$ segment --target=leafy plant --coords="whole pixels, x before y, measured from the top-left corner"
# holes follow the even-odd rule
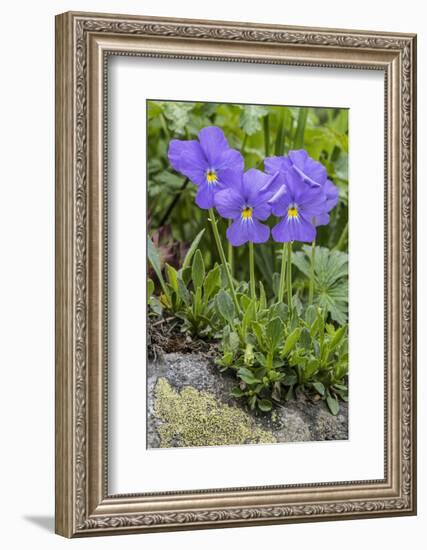
[[[348,254],[343,252],[331,250],[326,248],[317,246],[315,249],[314,259],[314,303],[330,314],[331,319],[342,325],[347,322],[348,314]],[[303,245],[301,250],[294,253],[292,259],[295,266],[308,278],[311,276],[311,263],[312,247]]]
[[[214,334],[218,330],[216,312],[213,301],[220,287],[221,271],[218,265],[207,273],[202,254],[197,247],[203,235],[203,230],[196,238],[187,253],[181,269],[177,270],[168,264],[165,264],[165,278],[159,267],[158,255],[150,239],[148,239],[148,259],[156,272],[162,291],[158,301],[153,299],[154,283],[150,279],[147,292],[148,296],[148,305],[157,315],[162,314],[162,308],[172,313],[182,321],[181,330],[195,336],[204,337]]]
[[[233,392],[235,397],[245,397],[253,410],[256,406],[263,411],[271,409],[274,402],[280,403],[293,397],[296,392],[304,392],[309,395],[316,394],[325,400],[333,415],[338,412],[336,400],[337,396],[343,399],[348,395],[346,382],[348,371],[347,326],[336,328],[331,324],[324,321],[322,310],[313,306],[308,307],[303,318],[289,314],[288,306],[282,303],[263,308],[261,303],[248,302],[243,319],[240,323],[235,323],[234,315],[231,311],[226,315],[229,325],[224,333],[221,346],[221,357],[216,361],[222,370],[232,369],[240,382]]]

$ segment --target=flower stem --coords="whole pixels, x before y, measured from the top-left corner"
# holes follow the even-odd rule
[[[332,249],[335,250],[341,251],[344,247],[345,244],[348,239],[348,220],[342,232],[338,242],[334,248]]]
[[[237,311],[240,316],[241,310],[238,302],[234,287],[233,281],[229,267],[227,263],[223,247],[221,241],[214,213],[213,208],[209,208],[209,216],[211,223],[216,243],[221,260],[225,271],[229,286],[232,298],[235,305]]]
[[[250,287],[251,297],[252,299],[256,299],[255,275],[254,270],[254,253],[253,242],[249,241],[249,258],[250,280]]]
[[[290,243],[287,243],[287,253],[288,259],[287,257],[288,268],[287,285],[288,303],[289,311],[292,315],[292,308],[293,310],[292,301],[292,263],[291,259],[292,255],[292,242],[288,242]]]
[[[283,243],[281,266],[281,267],[278,296],[278,303],[283,302],[283,300],[285,289],[286,267],[286,255],[287,243]]]
[[[228,244],[228,263],[230,268],[230,272],[233,277],[234,275],[234,254],[233,247],[229,241]],[[228,223],[228,228],[233,222],[233,220],[230,219]]]
[[[269,116],[268,114],[264,117],[263,122],[264,134],[264,138],[265,156],[269,158],[270,150],[270,131],[269,120]]]
[[[311,269],[310,273],[309,292],[309,305],[312,305],[313,301],[314,291],[314,275],[315,253],[315,238],[312,242],[311,257]]]
[[[245,133],[244,136],[242,143],[241,150],[241,154],[244,155],[245,149],[247,143],[248,135],[249,134]]]

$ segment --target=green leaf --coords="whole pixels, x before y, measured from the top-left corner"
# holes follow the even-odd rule
[[[308,382],[315,375],[319,369],[319,360],[314,358],[315,359],[310,359],[305,365],[303,371],[303,376],[304,382]]]
[[[203,257],[200,250],[198,249],[195,254],[192,264],[192,280],[195,288],[201,288],[203,285],[205,277],[205,268],[204,264]]]
[[[157,251],[150,237],[147,235],[147,253],[148,259],[154,270],[157,276],[162,287],[164,293],[169,299],[169,291],[165,283],[161,270],[160,263],[160,259]]]
[[[202,307],[201,300],[201,294],[202,290],[201,287],[196,287],[196,291],[194,294],[192,291],[191,295],[193,299],[193,314],[195,319],[198,320],[198,318],[201,312]]]
[[[253,365],[255,356],[254,357],[253,345],[249,343],[247,343],[245,348],[244,357],[244,364],[248,366],[252,366]]]
[[[176,292],[178,289],[178,283],[177,278],[178,280],[178,274],[176,270],[171,266],[167,263],[166,262],[165,267],[166,275],[168,283],[171,285],[172,289]]]
[[[222,317],[232,325],[234,320],[235,314],[235,308],[232,300],[228,293],[223,290],[220,290],[216,297],[216,302],[218,311]]]
[[[260,296],[259,301],[260,306],[260,310],[262,310],[266,309],[267,305],[267,300],[265,290],[262,281],[259,281]]]
[[[329,343],[329,352],[331,352],[340,344],[342,340],[345,335],[347,328],[347,326],[342,326],[337,330],[332,338]]]
[[[147,299],[150,299],[154,292],[155,286],[153,281],[149,278],[147,282]]]
[[[220,287],[220,270],[218,265],[215,268],[209,271],[206,277],[204,284],[204,294],[206,301],[213,294],[216,289]]]
[[[312,385],[315,390],[322,396],[326,395],[325,394],[325,389],[324,385],[320,382],[313,382]]]
[[[266,334],[269,339],[271,347],[271,350],[274,354],[274,351],[277,347],[282,338],[283,334],[283,324],[279,317],[276,317],[267,324],[266,329]]]
[[[179,134],[183,134],[186,127],[187,127],[190,120],[190,111],[194,108],[195,104],[188,102],[173,102],[169,101],[167,102],[163,102],[162,105],[165,115],[168,120],[169,126],[172,131]]]
[[[236,387],[231,390],[230,394],[235,397],[241,397],[246,394],[245,393],[240,387]]]
[[[291,385],[287,391],[285,398],[285,401],[294,400],[295,396],[294,391],[294,386]]]
[[[178,273],[180,277],[186,286],[188,286],[191,280],[191,267],[184,267],[186,268],[181,268]]]
[[[241,127],[246,134],[252,135],[262,129],[262,117],[268,114],[268,109],[262,106],[252,105],[241,106],[242,112],[241,110],[240,123]]]
[[[272,279],[272,285],[274,294],[277,299],[278,296],[279,289],[280,283],[280,277],[279,273],[274,272]]]
[[[178,289],[177,293],[181,300],[188,306],[191,304],[191,299],[190,294],[187,288],[181,278],[179,277],[177,283],[178,281]]]
[[[263,326],[258,322],[253,321],[255,322],[252,322],[251,327],[257,339],[258,344],[261,349],[263,349],[264,345],[264,333]]]
[[[339,405],[338,401],[329,394],[326,397],[326,401],[331,413],[335,416],[336,415],[338,414],[339,410]]]
[[[299,339],[301,331],[301,327],[298,327],[293,330],[293,332],[287,337],[283,351],[283,356],[284,356],[288,355],[290,351],[292,351]]]
[[[270,400],[266,399],[263,399],[258,401],[258,407],[261,411],[266,412],[270,411],[272,408],[272,403]]]
[[[284,322],[288,319],[289,311],[288,306],[282,302],[275,304],[269,309],[269,318],[272,319],[275,317],[279,317],[280,318],[282,322]]]
[[[247,331],[252,321],[256,320],[256,301],[252,300],[247,307],[245,313],[244,312],[242,323],[244,337],[245,335],[246,337]]]
[[[247,368],[243,367],[239,369],[237,373],[240,378],[246,383],[250,385],[251,385],[262,382],[254,376],[252,372]]]
[[[305,319],[307,323],[307,324],[311,326],[315,320],[317,315],[317,311],[315,306],[311,305],[307,308],[307,309],[305,313]]]
[[[300,338],[300,343],[306,350],[310,350],[311,348],[311,339],[310,332],[307,328],[303,328],[301,331]]]
[[[327,248],[316,246],[315,251],[314,274],[315,274],[314,305],[321,308],[330,314],[333,320],[342,325],[347,322],[348,312],[348,254],[337,250],[330,250]],[[311,246],[303,245],[302,250],[294,252],[292,256],[292,262],[307,278],[311,278]]]
[[[183,271],[185,268],[190,266],[191,260],[193,256],[196,251],[202,237],[206,229],[202,229],[195,238],[192,243],[184,259],[181,270],[182,269]]]
[[[293,374],[286,374],[282,381],[282,384],[286,386],[292,386],[298,382],[297,377],[296,375],[292,373]]]
[[[229,347],[233,352],[237,352],[238,349],[240,344],[240,340],[238,335],[235,331],[231,332],[230,333],[228,337],[228,343]]]

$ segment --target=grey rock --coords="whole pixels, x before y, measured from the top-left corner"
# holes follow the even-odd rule
[[[278,407],[271,413],[253,413],[245,405],[244,401],[230,395],[231,390],[236,386],[236,380],[231,373],[220,372],[212,359],[201,353],[168,353],[148,362],[147,373],[147,405],[148,409],[147,426],[147,443],[149,448],[159,448],[160,440],[157,430],[162,421],[155,415],[155,389],[157,382],[160,378],[166,379],[172,388],[179,392],[185,387],[190,386],[198,390],[202,390],[214,395],[219,402],[242,409],[253,418],[256,426],[272,433],[278,442],[291,442],[337,440],[348,440],[348,403],[339,402],[340,409],[338,415],[333,416],[323,401],[313,402],[302,397]]]

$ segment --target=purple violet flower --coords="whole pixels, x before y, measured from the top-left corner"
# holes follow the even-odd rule
[[[281,187],[269,201],[273,214],[283,218],[272,230],[273,239],[277,242],[289,242],[294,241],[307,242],[311,242],[315,239],[316,233],[316,229],[314,224],[316,217],[325,214],[326,210],[326,197],[322,186],[313,187],[307,184],[297,172],[293,170],[289,170],[284,174],[285,180],[285,185]]]
[[[214,197],[217,191],[229,186],[238,185],[244,169],[244,163],[242,155],[236,150],[230,148],[222,130],[214,126],[202,128],[198,136],[199,140],[171,140],[168,152],[169,161],[174,169],[184,175],[193,183],[199,187],[195,202],[201,209],[208,209],[214,207]]]
[[[233,223],[228,228],[226,234],[229,241],[232,245],[237,247],[249,241],[255,243],[262,243],[268,240],[270,232],[269,227],[259,222],[267,220],[271,213],[271,208],[268,202],[278,190],[281,183],[279,174],[268,175],[256,169],[250,169],[242,175],[240,185],[217,192],[215,196],[215,206],[220,215],[224,218],[232,219]]]
[[[284,172],[290,169],[294,170],[306,182],[311,186],[316,187],[324,185],[327,179],[327,173],[325,167],[319,162],[311,158],[305,150],[297,150],[289,151],[288,156],[276,157],[270,157],[266,159],[264,163],[266,172],[272,174],[278,171]]]
[[[314,226],[325,225],[329,223],[329,213],[336,205],[338,201],[338,189],[327,177],[327,172],[324,166],[319,162],[311,158],[305,150],[297,150],[289,151],[288,156],[276,157],[268,157],[264,162],[266,173],[273,174],[278,171],[285,173],[290,170],[298,174],[305,183],[314,188],[321,187],[326,196],[325,211],[316,215],[312,221]]]
[[[313,223],[317,226],[323,225],[327,225],[329,222],[329,213],[336,205],[338,201],[338,196],[339,194],[338,189],[328,178],[323,185],[323,190],[325,194],[326,200],[326,209],[325,213],[316,216]]]

